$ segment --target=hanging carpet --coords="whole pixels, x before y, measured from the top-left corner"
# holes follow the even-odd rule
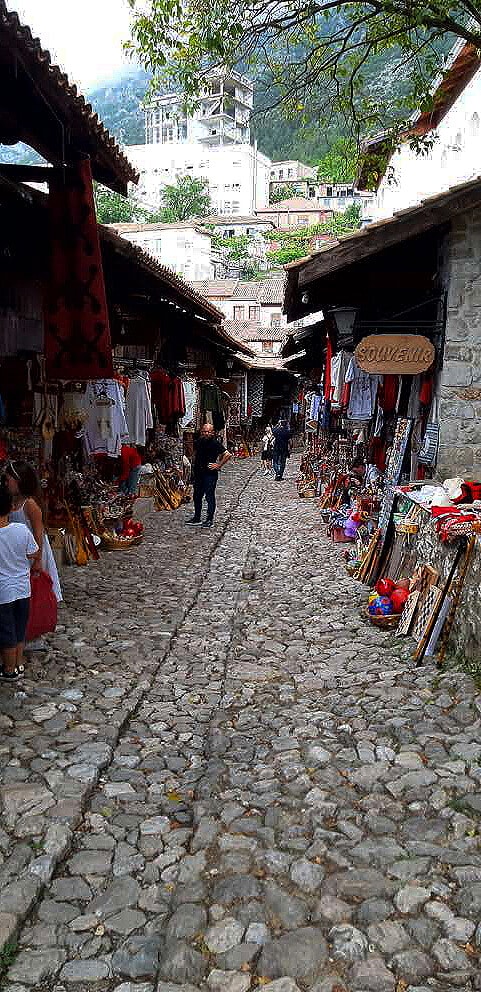
[[[113,374],[111,341],[99,239],[95,210],[90,162],[86,159],[63,171],[55,171],[49,185],[49,205],[51,236],[51,254],[44,309],[46,370],[48,379],[92,380],[98,378],[111,378]]]

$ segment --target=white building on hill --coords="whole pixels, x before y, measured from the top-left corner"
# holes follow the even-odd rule
[[[120,235],[148,252],[164,265],[172,269],[187,281],[213,279],[216,271],[216,255],[213,251],[211,232],[201,227],[199,222],[187,221],[173,224],[154,223],[150,224],[128,223],[111,225]]]
[[[278,356],[288,333],[286,318],[283,313],[284,283],[284,275],[259,281],[243,281],[235,279],[217,280],[194,283],[194,288],[224,313],[226,318],[225,327],[229,334],[241,342],[248,343],[256,353],[265,356]]]
[[[377,196],[374,208],[374,220],[384,218],[400,210],[419,204],[422,200],[480,175],[481,123],[481,61],[475,49],[469,44],[459,43],[453,51],[447,72],[433,85],[433,108],[420,114],[413,121],[409,132],[398,150],[391,154],[385,139],[382,135],[366,143],[360,182],[367,186],[374,181],[377,185]],[[432,148],[419,155],[409,144],[410,135],[428,138]]]
[[[197,109],[189,116],[183,112],[180,96],[170,93],[159,94],[145,110],[145,145],[128,146],[128,156],[140,173],[140,182],[135,194],[140,201],[155,209],[160,207],[164,185],[175,184],[178,177],[187,175],[207,180],[213,211],[218,214],[251,215],[257,207],[267,205],[269,197],[270,160],[251,144],[250,115],[253,104],[253,85],[246,77],[237,73],[216,72],[209,75]]]

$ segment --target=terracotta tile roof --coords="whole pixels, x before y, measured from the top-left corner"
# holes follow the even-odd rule
[[[197,219],[191,221],[187,221],[167,223],[158,222],[150,223],[116,223],[107,225],[121,234],[137,233],[174,230],[194,230],[206,236],[212,237],[212,232],[203,228]]]
[[[247,342],[260,341],[275,341],[284,342],[288,333],[286,327],[269,327],[261,326],[257,321],[250,321],[226,320],[225,325],[226,331],[233,337],[238,340]]]
[[[111,226],[99,225],[99,229],[102,242],[109,242],[116,252],[136,262],[148,273],[159,278],[182,297],[191,302],[201,311],[203,316],[209,318],[216,323],[220,323],[224,320],[224,316],[216,307],[173,271],[164,266],[145,250],[123,238]]]
[[[90,155],[94,178],[121,192],[126,192],[128,182],[138,182],[139,176],[90,105],[57,65],[53,64],[49,52],[43,48],[39,39],[34,37],[29,27],[21,23],[17,13],[8,10],[4,0],[0,0],[0,46],[2,66],[12,64],[14,74],[23,69],[27,75],[32,94],[32,121],[26,121],[25,117],[18,123],[23,132],[31,133],[30,144],[49,161],[60,164],[58,153],[62,137],[48,137],[40,130],[40,114],[36,113],[34,101],[40,102],[42,113],[48,111],[57,118],[57,129],[60,136],[63,125],[64,139],[70,150]],[[50,142],[57,143],[54,156],[49,157]],[[19,136],[17,140],[26,140]]]
[[[268,225],[273,228],[275,223],[267,218],[263,218],[256,215],[209,215],[201,219],[203,223],[215,226],[235,226],[236,224],[247,225]]]
[[[255,305],[275,305],[282,306],[284,292],[285,276],[281,274],[277,277],[262,280],[244,281],[236,279],[229,279],[207,280],[190,283],[197,291],[210,299],[229,299],[250,302]]]
[[[305,212],[310,211],[318,213],[323,211],[323,208],[318,205],[310,199],[303,197],[292,197],[273,203],[266,207],[258,208],[257,213],[259,215],[272,213],[283,212],[288,210]]]

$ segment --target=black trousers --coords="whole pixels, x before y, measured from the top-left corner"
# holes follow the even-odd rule
[[[193,498],[194,502],[194,518],[200,520],[202,509],[203,497],[205,496],[207,504],[207,519],[212,520],[215,514],[216,504],[215,492],[219,474],[215,471],[207,471],[198,476],[194,476]]]

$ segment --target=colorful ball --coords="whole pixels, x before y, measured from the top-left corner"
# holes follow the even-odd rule
[[[377,616],[387,616],[393,613],[393,608],[391,600],[386,596],[377,596],[375,600],[369,605],[369,614]]]

